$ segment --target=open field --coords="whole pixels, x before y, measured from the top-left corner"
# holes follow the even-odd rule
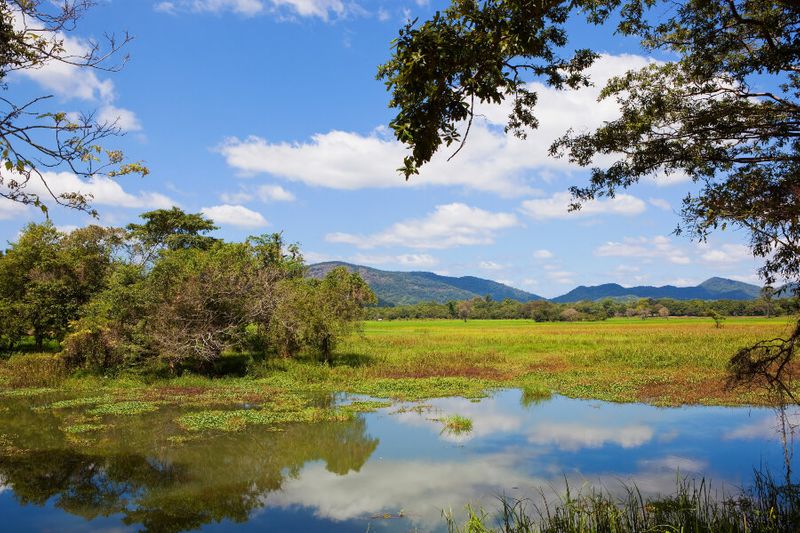
[[[533,397],[553,393],[574,397],[626,402],[638,401],[661,405],[699,404],[714,405],[762,405],[770,402],[762,390],[734,390],[726,387],[726,362],[737,349],[760,339],[786,334],[792,322],[786,318],[732,318],[716,329],[711,319],[617,319],[600,322],[558,323],[536,323],[521,320],[467,321],[426,321],[366,322],[362,334],[354,335],[340,345],[332,366],[308,360],[269,359],[265,361],[246,361],[244,355],[225,356],[248,371],[243,377],[210,378],[191,375],[167,379],[129,372],[114,377],[72,376],[57,384],[45,383],[9,390],[5,394],[34,394],[43,386],[77,394],[106,392],[109,402],[149,401],[213,406],[288,396],[348,392],[395,399],[415,400],[444,396],[480,397],[489,389],[500,387],[521,387]],[[1,371],[7,387],[10,371],[7,364]]]
[[[730,318],[718,329],[710,319],[687,318],[653,319],[615,319],[599,322],[557,323],[535,323],[517,320],[367,322],[362,337],[353,337],[341,350],[350,357],[367,361],[361,372],[363,378],[421,378],[459,376],[523,386],[541,387],[568,396],[619,401],[640,401],[668,405],[687,403],[706,404],[734,404],[763,403],[761,393],[726,389],[726,363],[735,351],[758,340],[787,334],[793,322],[786,317],[774,319],[754,318]]]

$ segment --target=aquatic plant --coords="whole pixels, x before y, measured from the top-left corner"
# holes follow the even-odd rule
[[[752,487],[732,495],[716,492],[706,480],[678,479],[675,493],[667,496],[645,497],[635,485],[623,486],[623,497],[616,497],[609,492],[592,489],[589,493],[572,494],[569,488],[552,503],[543,492],[537,500],[500,497],[500,508],[493,516],[482,508],[465,505],[467,518],[459,525],[452,510],[442,512],[450,533],[594,533],[598,532],[621,533],[651,532],[656,533],[688,532],[703,533],[784,533],[800,531],[800,485],[779,485],[768,473],[756,471]]]
[[[471,419],[460,415],[450,415],[437,420],[442,423],[444,427],[443,431],[445,431],[454,434],[468,433],[472,431],[473,427],[473,423]]]

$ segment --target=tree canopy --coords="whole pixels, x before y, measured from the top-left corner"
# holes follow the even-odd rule
[[[579,133],[568,131],[551,145],[551,153],[590,168],[598,154],[615,158],[609,166],[592,168],[589,183],[572,187],[574,209],[597,197],[612,196],[643,178],[664,173],[684,173],[701,186],[699,192],[684,199],[682,228],[701,240],[712,230],[732,225],[749,231],[752,252],[765,260],[761,273],[766,282],[800,277],[800,185],[798,178],[800,122],[800,7],[796,2],[757,0],[685,0],[677,3],[660,0],[453,0],[448,8],[421,24],[413,20],[400,30],[392,58],[378,70],[392,94],[391,104],[398,112],[390,124],[397,138],[411,149],[401,170],[408,179],[441,148],[467,139],[476,103],[509,100],[513,103],[506,130],[523,137],[538,125],[535,113],[536,95],[528,81],[537,80],[558,89],[572,89],[591,83],[585,71],[599,55],[585,49],[566,54],[569,36],[565,25],[573,17],[584,17],[591,25],[613,24],[617,34],[638,37],[644,50],[666,52],[674,60],[660,61],[608,81],[599,98],[617,100],[621,116],[594,131]]]

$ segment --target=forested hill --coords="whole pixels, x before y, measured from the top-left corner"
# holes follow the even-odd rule
[[[669,285],[660,287],[650,286],[624,287],[617,284],[604,284],[596,286],[580,286],[561,296],[552,299],[552,301],[560,303],[598,300],[606,298],[670,298],[678,300],[689,300],[693,299],[710,300],[749,300],[758,298],[761,290],[760,286],[723,278],[713,277],[696,286],[690,287],[678,287]]]
[[[308,276],[319,278],[335,267],[342,266],[359,273],[370,286],[378,298],[380,305],[406,305],[430,301],[441,303],[464,300],[488,295],[499,301],[508,298],[523,302],[543,299],[542,297],[493,281],[472,276],[460,277],[443,276],[428,272],[402,272],[384,271],[369,267],[340,262],[325,262],[309,266]]]

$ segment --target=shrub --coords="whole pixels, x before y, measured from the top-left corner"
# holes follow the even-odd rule
[[[121,359],[116,352],[111,333],[107,327],[90,321],[84,321],[77,324],[77,330],[67,335],[63,343],[64,353],[64,360],[69,368],[82,368],[92,370],[106,370],[115,367],[121,363]]]
[[[58,355],[44,354],[13,355],[4,365],[3,371],[7,374],[9,385],[13,387],[47,387],[59,385],[67,377],[67,367],[62,357]]]

